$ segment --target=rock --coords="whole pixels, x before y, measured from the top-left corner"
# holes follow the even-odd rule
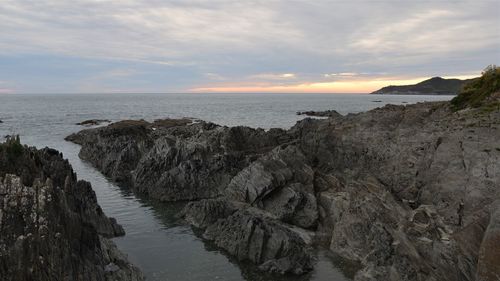
[[[105,119],[89,119],[81,122],[75,124],[77,125],[86,126],[94,126],[99,125],[103,123],[109,123],[112,121]]]
[[[213,199],[207,199],[188,203],[183,210],[179,215],[187,221],[192,225],[199,228],[206,228],[211,225],[215,223],[220,219],[224,219],[228,217],[238,210],[240,208],[235,204],[227,200]]]
[[[233,178],[224,192],[229,199],[250,204],[265,210],[276,216],[284,222],[290,223],[305,228],[311,228],[315,226],[317,221],[317,207],[313,184],[314,173],[311,167],[306,164],[306,159],[301,152],[296,146],[288,146],[285,148],[278,147],[268,154],[258,159],[244,169]]]
[[[485,122],[478,120],[500,120],[498,112],[489,113],[487,117],[478,111],[458,116],[449,111],[447,103],[425,103],[406,107],[390,106],[328,122],[320,120],[300,122],[296,127],[297,135],[301,136],[301,148],[311,161],[317,162],[316,175],[326,174],[338,179],[339,185],[333,181],[329,184],[317,179],[316,189],[329,190],[321,198],[320,220],[326,232],[333,229],[332,249],[345,257],[360,261],[366,265],[364,272],[376,276],[375,271],[386,277],[389,271],[398,280],[412,280],[403,271],[425,272],[421,278],[432,276],[438,280],[474,280],[477,255],[472,250],[466,253],[458,249],[481,241],[482,234],[479,227],[474,236],[467,240],[458,240],[452,234],[478,222],[480,213],[499,196],[499,190],[493,187],[500,181],[499,174],[490,172],[498,169],[498,154],[484,151],[481,146],[495,146],[495,138],[500,137],[495,121]],[[464,224],[457,227],[459,202],[465,200]],[[382,226],[389,240],[372,243],[369,239],[372,235],[381,236],[380,228],[375,225]],[[366,253],[375,253],[380,266],[371,262],[372,254],[366,257]],[[400,268],[397,262],[409,262]],[[427,261],[439,265],[432,268]],[[397,243],[403,246],[398,248],[391,245]],[[384,253],[392,253],[389,259]],[[413,258],[405,261],[407,255]],[[455,259],[461,263],[456,265]]]
[[[490,281],[499,280],[500,276],[500,209],[499,207],[492,215],[487,229],[481,244],[478,260],[478,267],[476,279],[478,281]]]
[[[194,226],[204,229],[203,237],[208,240],[212,240],[218,246],[222,248],[241,261],[250,261],[259,266],[260,270],[283,274],[287,273],[302,274],[312,269],[312,257],[310,253],[310,247],[304,238],[296,231],[258,209],[242,204],[231,203],[231,201],[218,199],[206,199],[187,204],[181,215]]]
[[[216,245],[224,249],[241,261],[250,261],[258,265],[261,270],[283,274],[287,273],[302,274],[312,269],[312,259],[307,246],[301,237],[297,234],[278,222],[257,213],[246,210],[238,211],[226,218],[218,220],[207,228],[203,237],[209,240],[213,240]]]
[[[341,117],[342,115],[336,111],[334,110],[328,110],[324,111],[302,111],[297,112],[297,115],[304,115],[314,117]]]
[[[125,121],[114,123],[106,127],[85,130],[67,137],[66,139],[83,145],[80,157],[90,162],[105,174],[123,185],[129,186],[138,192],[146,194],[153,198],[165,201],[190,200],[218,197],[232,177],[260,155],[287,141],[284,131],[278,129],[267,131],[242,127],[228,128],[205,122],[186,124],[186,119],[150,123],[143,121]],[[169,126],[160,126],[168,122]]]
[[[137,191],[162,200],[202,200],[188,204],[182,215],[192,224],[204,229],[204,236],[242,261],[251,261],[261,269],[276,272],[304,273],[311,267],[304,251],[295,250],[311,242],[323,245],[344,258],[356,261],[362,265],[354,280],[471,280],[497,270],[492,263],[496,256],[489,250],[498,244],[495,237],[496,225],[493,216],[494,202],[500,198],[500,146],[500,109],[469,108],[453,112],[449,102],[430,102],[404,106],[389,105],[366,112],[324,119],[305,118],[289,130],[262,130],[243,127],[228,128],[205,122],[155,129],[152,123],[140,121],[82,131],[67,138],[82,145],[80,156],[89,161],[105,174],[120,182],[131,186]],[[268,243],[283,243],[291,246],[286,255],[276,254],[276,247]],[[303,237],[302,232],[314,232],[312,239]]]
[[[115,220],[106,217],[99,206],[89,183],[82,181],[77,181],[76,176],[67,160],[63,160],[60,153],[48,148],[40,150],[21,145],[18,138],[10,138],[4,143],[0,144],[0,223],[2,230],[0,234],[0,275],[2,280],[107,280],[143,280],[142,275],[137,268],[128,262],[126,257],[117,250],[113,243],[105,237],[113,237],[125,233]],[[117,266],[113,272],[106,272],[106,265],[114,262]]]

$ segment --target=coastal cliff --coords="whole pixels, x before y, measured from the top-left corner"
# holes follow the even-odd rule
[[[106,217],[97,203],[96,196],[88,182],[78,181],[68,161],[64,160],[58,151],[47,148],[39,150],[21,145],[18,138],[11,138],[0,144],[0,280],[83,280],[102,281],[123,280],[138,281],[144,279],[137,268],[130,264],[125,257],[108,238],[124,235],[123,229],[114,219]]]
[[[471,106],[465,102],[478,93],[470,92],[451,102],[433,102],[402,106],[389,105],[359,114],[333,115],[327,119],[304,119],[288,130],[273,129],[268,131],[243,127],[230,128],[205,122],[191,123],[185,120],[123,121],[108,126],[80,131],[66,139],[82,145],[80,157],[88,161],[114,180],[152,198],[165,201],[190,200],[181,214],[192,225],[203,230],[203,236],[242,261],[251,261],[262,270],[280,273],[303,274],[314,267],[314,258],[309,249],[315,245],[328,248],[342,257],[360,263],[360,269],[354,279],[358,281],[379,280],[467,280],[490,281],[500,275],[500,266],[497,262],[500,231],[497,215],[500,209],[500,144],[499,82],[495,82],[477,105]],[[493,71],[493,81],[499,81],[498,70]]]

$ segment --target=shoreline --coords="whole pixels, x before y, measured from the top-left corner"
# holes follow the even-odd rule
[[[281,225],[280,219],[281,220],[286,217],[280,217],[283,211],[288,212],[283,209],[280,209],[279,205],[279,201],[281,196],[286,196],[282,198],[287,198],[288,195],[286,193],[278,196],[276,199],[269,198],[265,189],[262,191],[255,190],[250,192],[258,192],[254,200],[251,196],[249,200],[248,193],[250,190],[244,191],[247,192],[247,197],[238,197],[237,193],[233,193],[232,195],[225,193],[225,191],[221,191],[213,190],[209,192],[216,192],[212,194],[198,193],[200,192],[190,193],[189,197],[183,197],[182,193],[176,195],[172,194],[165,196],[165,194],[160,193],[158,199],[167,201],[174,200],[180,200],[178,199],[186,200],[184,199],[193,200],[197,200],[201,199],[201,201],[196,201],[192,204],[188,204],[184,212],[184,216],[187,220],[201,228],[206,229],[204,236],[211,240],[215,240],[218,245],[223,248],[227,250],[233,251],[230,245],[223,244],[227,242],[223,242],[218,240],[217,236],[226,237],[230,232],[226,232],[230,230],[224,228],[233,224],[235,226],[240,224],[249,219],[253,220],[255,218],[264,219],[264,221],[269,220],[264,217],[259,212],[252,211],[248,214],[248,207],[243,207],[243,209],[240,207],[235,207],[230,205],[226,205],[227,203],[234,202],[241,202],[245,205],[246,204],[255,205],[255,199],[262,200],[263,205],[259,205],[260,203],[254,206],[258,209],[262,210],[266,213],[271,214],[270,220],[274,223],[279,222],[276,226],[271,225],[267,226],[263,226],[262,230],[269,228],[282,227],[278,225]],[[417,118],[415,121],[410,121],[412,122],[418,121],[414,124],[408,124],[412,126],[420,124],[421,120],[419,122],[417,117],[419,115],[427,116],[430,111],[431,117],[434,113],[436,116],[431,118],[437,118],[435,117],[440,116],[439,118],[447,118],[446,122],[456,122],[457,120],[452,117],[447,112],[438,108],[442,108],[445,103],[437,103],[433,104],[425,103],[423,104],[412,105],[402,106],[404,107],[398,106],[386,106],[382,108],[378,108],[368,112],[355,114],[342,117],[334,117],[326,120],[320,120],[314,121],[311,119],[306,119],[300,122],[294,128],[290,129],[292,131],[296,130],[296,133],[292,133],[292,135],[297,133],[301,131],[304,132],[309,132],[309,127],[314,128],[321,128],[326,125],[330,127],[332,123],[335,124],[342,124],[352,122],[357,118],[360,121],[365,122],[367,121],[362,121],[366,118],[363,116],[370,116],[370,115],[383,117],[385,115],[390,118],[390,116],[396,114],[396,116],[402,112],[409,112],[415,111],[416,115],[411,118]],[[99,144],[97,143],[94,144],[92,150],[87,150],[90,148],[89,143],[92,143],[92,133],[96,133],[100,135],[102,131],[102,133],[100,141],[105,143],[105,139],[107,134],[115,135],[117,136],[126,137],[124,140],[126,140],[128,136],[133,138],[131,139],[136,139],[132,143],[136,142],[140,143],[144,142],[145,143],[138,146],[143,146],[149,142],[147,135],[149,135],[148,126],[153,126],[152,123],[143,123],[136,127],[137,124],[128,124],[119,122],[114,125],[113,124],[107,127],[103,127],[94,129],[85,130],[78,134],[84,134],[80,136],[74,135],[73,137],[69,137],[70,140],[75,141],[83,145],[81,153],[81,156],[95,165],[101,162],[96,162],[95,158],[89,158],[92,154],[97,155],[103,155],[106,157],[115,157],[117,156],[112,156],[113,154],[112,150],[108,152],[104,151],[98,153],[94,153],[99,151]],[[226,185],[229,184],[229,190],[233,185],[233,188],[246,188],[243,190],[250,187],[243,187],[246,185],[241,185],[242,182],[256,180],[260,181],[259,178],[266,177],[266,172],[262,171],[257,173],[257,178],[252,178],[252,173],[255,173],[260,165],[275,165],[271,159],[276,158],[281,159],[279,158],[285,159],[293,159],[294,156],[292,158],[288,158],[292,156],[286,156],[290,152],[286,152],[286,148],[282,150],[268,150],[267,148],[263,151],[259,152],[258,157],[253,160],[243,165],[243,167],[247,166],[247,168],[243,168],[240,172],[236,171],[235,174],[230,173],[234,178],[229,181],[225,180],[226,183],[222,185]],[[224,135],[224,132],[231,132],[232,129],[239,137],[244,137],[243,143],[248,143],[248,140],[244,140],[246,138],[253,139],[252,135],[255,134],[259,135],[258,130],[254,131],[255,129],[236,128],[220,127],[211,123],[207,123],[203,122],[202,124],[194,124],[190,127],[197,126],[203,129],[200,131],[207,131],[207,132],[220,130]],[[411,211],[412,209],[410,205],[415,203],[408,203],[414,201],[414,199],[404,197],[408,196],[403,197],[404,200],[398,203],[398,200],[393,202],[394,208],[400,208],[406,204],[406,206],[409,206],[399,210],[403,214],[409,213],[416,212],[415,215],[427,217],[425,216],[434,216],[439,213],[435,213],[440,209],[435,209],[416,208],[415,211]],[[161,138],[162,134],[172,135],[169,137],[181,138],[181,142],[179,144],[186,141],[186,144],[190,144],[189,143],[188,139],[182,141],[182,134],[187,134],[189,139],[189,135],[193,134],[191,129],[185,126],[177,127],[179,128],[173,127],[167,127],[169,126],[159,129],[152,134],[153,139],[157,138]],[[275,143],[275,145],[270,145],[278,147],[281,146],[285,143],[290,143],[290,137],[289,131],[279,131],[274,131],[270,133],[261,133],[264,134],[256,139],[261,139],[260,144],[255,147],[253,145],[257,144],[252,144],[252,149],[258,149],[255,151],[259,151],[259,145],[263,145],[263,147],[269,146],[262,138],[265,134],[267,138],[271,137],[270,141],[280,135],[281,135],[282,140]],[[118,168],[107,170],[103,170],[98,164],[97,168],[102,171],[109,176],[111,176],[111,178],[118,179],[118,181],[123,183],[128,182],[129,185],[133,186],[136,191],[141,192],[145,192],[146,190],[141,188],[140,181],[138,185],[137,179],[126,179],[127,175],[122,173],[120,174],[113,174],[113,171],[119,171],[117,170],[123,171],[123,168]],[[271,184],[269,188],[272,190],[276,189],[277,190],[288,189],[291,187],[286,187],[290,184],[293,184],[290,186],[294,186],[294,181],[299,180],[291,178],[292,182],[288,183],[283,186],[280,184],[276,186],[275,183]],[[327,193],[324,195],[320,195],[320,197],[316,197],[319,195],[315,195],[316,198],[315,201],[319,202],[322,200],[339,200],[334,198],[338,195],[333,194],[334,197],[328,197],[332,195],[329,195],[325,197],[328,193],[328,189],[332,189],[327,187]],[[219,218],[223,218],[228,216],[229,214],[229,218],[233,217],[238,219],[234,221],[229,221],[225,222],[229,225],[224,226],[224,224],[220,225],[217,221]],[[222,198],[228,198],[221,201],[213,200],[210,199],[208,200],[202,198],[213,197],[214,195],[218,196],[222,196]],[[346,252],[342,255],[345,257],[349,257],[355,259],[360,259],[355,256],[355,252]],[[279,208],[274,211],[271,209],[266,209],[266,204],[270,204],[265,201],[271,202],[267,200],[273,200],[274,204],[272,208]],[[286,267],[284,268],[278,269],[274,267],[268,268],[270,267],[262,266],[264,270],[269,270],[273,271],[275,270],[279,271],[283,270],[287,271]],[[372,179],[365,179],[369,181],[361,185],[374,185],[372,184],[380,185],[380,183],[372,182]],[[303,221],[299,222],[292,222],[292,224],[298,224],[302,226],[308,228],[307,223]],[[450,227],[449,223],[443,223],[443,220],[437,224],[443,224],[441,227],[444,229],[446,229]],[[139,160],[139,162],[129,162],[130,167],[134,167],[135,163],[148,163],[143,160]],[[151,195],[151,190],[158,190],[154,192],[156,192],[161,190],[159,186],[153,188],[147,192]],[[303,139],[298,142],[306,142],[305,147],[301,148],[302,151],[309,146],[307,146],[307,139]],[[310,180],[303,181],[303,179],[296,183],[307,186],[306,182]],[[304,188],[299,188],[298,190],[294,187],[292,187],[292,191],[295,188],[295,192],[300,191],[298,192],[303,192]],[[240,184],[237,179],[240,173],[243,177]],[[336,250],[345,251],[353,251],[353,249],[345,249],[339,248]],[[137,168],[133,168],[135,169],[134,174],[139,175],[144,172],[138,172]],[[182,146],[175,149],[181,151],[187,147]],[[155,152],[156,157],[163,157],[161,153]],[[291,168],[294,164],[288,163],[290,164],[286,164],[287,169]],[[299,170],[294,170],[296,171],[291,173],[303,173],[300,167]],[[147,155],[147,147],[145,152],[140,152],[139,155]],[[307,163],[311,160],[301,160],[298,162]],[[276,177],[276,174],[270,173],[271,178]],[[446,216],[446,212],[440,211],[442,216]],[[205,210],[206,213],[201,212],[202,216],[200,218],[200,210]],[[210,157],[201,161],[211,161]],[[268,156],[272,158],[267,159],[266,161],[267,154],[275,156]],[[294,237],[292,236],[288,236],[292,234],[287,234],[283,237]],[[243,259],[247,259],[251,256],[243,256]],[[148,175],[147,178],[155,178],[154,176]],[[327,227],[323,222],[320,227]],[[455,231],[450,230],[446,230],[450,233],[449,235]],[[360,271],[357,276],[361,274],[368,274]],[[286,179],[287,176],[285,176],[285,182],[290,181],[290,179]],[[382,188],[380,192],[385,189],[382,184],[382,186],[378,188]],[[366,262],[364,271],[368,269]],[[164,145],[170,146],[174,143],[170,144],[165,143]],[[186,174],[186,176],[190,175],[189,178],[195,174]],[[348,191],[346,191],[348,192],[359,192],[355,190]],[[297,155],[297,152],[293,152],[291,155]],[[350,180],[348,178],[344,178],[342,181]],[[387,126],[392,127],[389,123],[383,126]],[[170,184],[174,183],[175,185],[175,181],[170,181],[169,179]],[[345,186],[343,187],[337,187],[343,189],[348,188]],[[221,217],[218,216],[219,212],[223,216]],[[165,155],[169,155],[167,151],[165,151]],[[242,233],[243,237],[244,236],[249,234]],[[307,271],[308,266],[303,268]],[[289,239],[282,237],[278,239]],[[124,133],[120,130],[125,130],[126,133]],[[307,159],[313,156],[306,156]],[[340,174],[335,177],[342,177]],[[356,280],[361,280],[358,276]],[[201,162],[202,167],[204,166],[203,162]],[[324,204],[321,208],[325,209]],[[98,149],[91,153],[90,151],[94,151],[94,149]],[[265,162],[271,160],[272,162],[266,163],[268,162]],[[313,132],[318,129],[314,129],[314,130],[310,132]],[[139,159],[143,157],[144,156],[139,156]],[[313,162],[318,160],[312,159]],[[237,147],[235,151],[239,151]],[[251,186],[259,186],[254,184]],[[408,202],[403,204],[405,200]],[[404,210],[405,208],[409,208],[408,210]],[[292,148],[295,145],[291,144]],[[192,185],[187,185],[186,188]],[[418,265],[423,267],[423,264]],[[202,135],[196,137],[200,138]],[[369,196],[366,194],[362,196]],[[275,262],[273,266],[277,265]],[[379,271],[384,269],[380,268]],[[115,125],[119,123],[121,125]],[[229,144],[230,148],[232,144]],[[190,161],[187,159],[186,157],[186,161]],[[207,174],[210,174],[209,170]],[[215,176],[216,179],[219,176]],[[146,184],[150,186],[152,184]],[[208,186],[207,189],[211,189]],[[264,197],[258,197],[262,195]],[[211,210],[208,213],[207,210]],[[208,217],[202,217],[206,215]],[[243,219],[243,221],[237,221]],[[349,227],[347,224],[345,227]],[[242,242],[236,242],[237,244]],[[254,262],[258,262],[255,259]],[[295,264],[294,268],[297,268]],[[428,116],[424,118],[429,118]],[[338,125],[334,125],[334,126],[340,126]],[[299,128],[302,126],[304,128]],[[170,156],[167,156],[167,160],[168,158]],[[287,163],[288,160],[284,162]],[[295,159],[291,161],[296,161]],[[295,167],[291,169],[296,169]],[[451,200],[456,200],[455,198]],[[371,206],[374,208],[376,206]],[[295,214],[291,216],[296,216]],[[214,221],[216,223],[213,225]],[[231,252],[234,254],[236,252]],[[438,119],[434,121],[438,121]],[[195,131],[199,129],[195,129]],[[206,137],[202,137],[202,139],[204,138]],[[250,153],[251,159],[252,157]],[[202,174],[204,173],[206,172],[202,172]],[[216,185],[220,185],[222,184],[218,184]],[[192,197],[194,193],[194,197]],[[393,234],[389,234],[392,236]],[[292,254],[292,256],[294,255],[296,254]],[[247,177],[246,179],[243,178]],[[223,201],[228,200],[230,201]],[[302,123],[302,125],[299,124]],[[209,150],[212,151],[212,149]],[[316,181],[316,179],[313,180]],[[314,188],[317,189],[317,187]],[[327,132],[329,131],[324,131]],[[178,157],[180,156],[175,156]],[[103,160],[106,161],[108,160]],[[279,160],[282,161],[284,160]],[[153,163],[155,162],[150,162]],[[218,192],[223,192],[221,193]],[[451,227],[454,228],[456,227]],[[272,230],[275,231],[277,230]],[[342,237],[344,236],[339,236]],[[337,247],[339,246],[334,246]],[[265,264],[267,263],[262,263]]]

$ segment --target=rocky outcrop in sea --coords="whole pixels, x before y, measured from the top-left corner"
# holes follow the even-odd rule
[[[195,123],[167,120],[161,122],[123,121],[104,127],[81,131],[66,138],[82,146],[80,157],[88,161],[114,180],[152,198],[165,201],[190,200],[181,214],[189,223],[202,230],[203,236],[241,261],[250,261],[264,271],[286,274],[302,274],[314,268],[314,258],[309,249],[314,246],[326,247],[342,257],[360,263],[360,269],[354,279],[358,281],[379,280],[498,280],[500,265],[498,261],[500,196],[500,111],[481,108],[468,108],[458,111],[451,110],[448,102],[431,102],[403,106],[389,105],[363,113],[333,116],[327,119],[304,119],[289,130],[273,129],[268,131],[243,127],[225,127],[206,122]]]
[[[81,122],[76,123],[76,125],[84,126],[88,126],[87,127],[100,125],[104,123],[109,123],[112,121],[105,119],[88,119],[90,120],[85,120]]]
[[[295,114],[299,115],[303,115],[313,117],[337,117],[341,115],[336,111],[334,110],[327,110],[325,111],[300,111]]]
[[[106,217],[97,203],[96,196],[88,182],[77,180],[76,176],[67,160],[63,160],[62,156],[58,151],[47,148],[39,150],[21,145],[18,138],[10,138],[0,145],[0,280],[85,280],[100,281],[124,280],[136,281],[143,280],[142,274],[136,267],[129,263],[127,259],[108,238],[124,235],[123,229],[114,219]]]

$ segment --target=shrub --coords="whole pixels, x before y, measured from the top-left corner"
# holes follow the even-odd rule
[[[491,95],[499,91],[500,91],[500,67],[494,65],[490,65],[482,72],[482,76],[473,80],[465,85],[461,91],[458,96],[457,96],[451,100],[451,106],[453,111],[455,111],[469,107],[477,108],[488,104],[489,100],[488,99]]]
[[[6,141],[5,145],[5,149],[7,156],[9,160],[13,160],[17,158],[23,154],[24,148],[22,144],[21,145],[19,136],[14,136],[16,137],[9,137]]]

